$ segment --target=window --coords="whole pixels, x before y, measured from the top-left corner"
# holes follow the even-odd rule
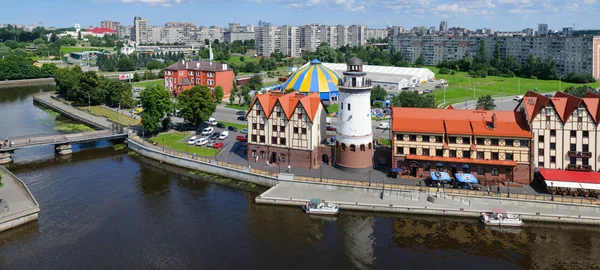
[[[348,104],[347,107],[348,107],[348,111],[352,110],[351,109],[351,104]]]
[[[513,157],[513,153],[506,153],[505,156],[505,160],[514,160]]]
[[[257,135],[252,135],[251,138],[252,143],[253,142],[257,142]]]
[[[302,113],[301,112],[297,114],[298,118],[301,119],[302,117]]]
[[[346,150],[346,145],[347,144],[343,143],[341,145],[341,150],[344,151]]]
[[[520,140],[520,146],[523,147],[529,147],[529,141],[527,140]]]
[[[484,166],[480,165],[477,167],[477,174],[479,175],[483,175],[485,174],[484,170]]]
[[[436,142],[440,142],[439,143],[443,142],[442,136],[436,136],[435,138]]]
[[[456,156],[456,150],[449,150],[449,157],[455,158]]]
[[[575,130],[571,130],[570,133],[570,137],[576,137],[576,131]]]
[[[281,117],[281,112],[277,112],[276,115],[277,117]]]
[[[274,132],[278,130],[277,126],[278,127],[277,125],[272,125],[272,131],[274,131]]]
[[[416,155],[416,148],[409,148],[409,154],[414,155]]]
[[[285,132],[285,126],[280,126],[280,132]]]
[[[436,151],[436,156],[441,157],[443,156],[443,149],[438,149],[434,150]]]
[[[470,151],[463,151],[463,158],[470,158]]]
[[[396,147],[396,153],[398,154],[402,154],[400,155],[404,154],[404,148],[402,147]]]
[[[547,115],[546,117],[546,121],[550,121],[551,120],[550,115]]]
[[[430,136],[422,136],[422,141],[425,142],[429,142],[430,140]]]
[[[576,151],[576,144],[570,144],[570,151]]]
[[[582,161],[582,165],[589,165],[589,159],[587,158],[583,158]]]
[[[298,133],[299,130],[298,127],[294,127],[293,129],[293,133]]]
[[[470,144],[470,138],[468,137],[464,137],[463,140],[463,144]]]
[[[399,141],[403,140],[403,135],[401,134],[396,134],[396,140],[400,140]]]
[[[576,164],[576,158],[572,157],[570,159],[570,164]]]
[[[476,138],[476,144],[479,145],[484,145],[484,139],[482,138]]]
[[[265,143],[266,139],[265,141],[265,136],[263,135],[261,136],[260,137],[260,143]]]
[[[555,163],[556,161],[556,157],[554,156],[550,156],[550,161],[551,163]]]
[[[508,140],[505,140],[505,145],[507,146],[511,146],[511,148],[514,144],[514,141],[510,139],[506,139]]]
[[[538,141],[543,143],[544,141],[544,136],[543,135],[539,135],[538,137]]]
[[[485,157],[485,155],[483,151],[477,151],[477,159],[484,159]]]
[[[429,163],[425,163],[423,166],[423,171],[430,171],[430,164]]]
[[[449,143],[456,144],[456,137],[449,137]]]
[[[353,144],[351,144],[350,147],[350,151],[355,152],[356,150],[356,146]]]
[[[498,167],[492,167],[491,170],[491,175],[494,176],[498,176],[499,174],[499,172]]]
[[[583,116],[582,118],[581,116],[577,118],[577,120],[580,124],[582,122]]]
[[[491,145],[496,146],[500,145],[499,144],[499,139],[491,139]]]
[[[252,150],[252,158],[254,158],[258,155],[256,155],[256,150]]]
[[[307,134],[307,128],[302,128],[302,134]]]
[[[587,144],[583,144],[582,147],[582,152],[589,152],[589,145]]]
[[[264,130],[265,129],[265,125],[264,124],[260,124],[259,127],[260,130]]]
[[[362,144],[360,146],[360,151],[364,151],[363,152],[365,151],[365,146],[366,145]]]
[[[270,143],[275,144],[277,144],[278,140],[277,139],[279,138],[275,137],[272,137],[272,142]]]
[[[344,104],[342,101],[341,106],[341,110],[345,109],[344,108]]]
[[[542,167],[543,168],[544,166],[544,162],[540,161],[539,163],[538,161],[538,167]]]
[[[551,150],[555,150],[556,148],[556,143],[550,143],[550,148]]]
[[[256,110],[256,114],[259,115],[260,115],[261,111],[260,108],[257,108]]]
[[[589,136],[589,131],[583,131],[583,138],[588,138]]]
[[[368,145],[368,149],[372,149],[372,143],[369,143]]]
[[[260,158],[263,159],[264,159],[265,153],[264,151],[260,151]]]
[[[252,129],[256,129],[257,128],[257,124],[256,123],[252,123]]]
[[[416,141],[416,135],[409,135],[409,141],[414,141],[412,142]]]
[[[286,145],[286,138],[280,138],[280,144],[282,145]]]
[[[556,130],[550,130],[550,136],[554,137],[555,135],[556,137]]]
[[[179,74],[181,76],[183,76],[183,71],[180,71]]]
[[[539,150],[538,148],[538,155],[543,156],[544,154],[544,149],[540,148]]]
[[[429,148],[426,148],[422,149],[422,155],[425,156],[429,156],[430,154],[430,150]]]
[[[492,152],[491,155],[491,159],[494,160],[498,160],[499,158],[499,153],[497,152]]]

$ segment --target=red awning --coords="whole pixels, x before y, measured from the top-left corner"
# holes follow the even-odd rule
[[[511,166],[517,166],[516,162],[511,160],[490,160],[480,159],[458,158],[442,157],[432,156],[410,155],[406,155],[406,159],[413,160],[417,160],[430,161],[439,162],[462,163],[473,164],[488,165]]]
[[[589,189],[600,190],[600,173],[596,172],[584,172],[578,171],[560,170],[539,168],[538,170],[545,182],[548,187],[554,187],[582,189]]]

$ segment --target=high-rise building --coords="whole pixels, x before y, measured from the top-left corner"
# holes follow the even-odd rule
[[[338,25],[336,26],[337,30],[337,47],[334,48],[339,48],[339,47],[348,45],[349,41],[348,40],[348,26],[340,25]]]
[[[548,34],[548,24],[543,23],[538,25],[538,35],[544,35]]]
[[[439,32],[444,33],[448,32],[448,24],[446,20],[442,20],[440,24],[439,31]]]
[[[348,29],[348,45],[355,47],[356,46],[364,46],[366,41],[366,26],[356,25],[351,25]]]
[[[111,29],[117,31],[119,30],[120,22],[118,22],[107,20],[103,20],[105,21],[101,21],[100,26],[102,28],[106,28]]]
[[[321,25],[319,26],[320,36],[320,43],[324,42],[328,44],[329,44],[330,47],[336,48],[338,47],[337,42],[337,29],[335,26]],[[318,43],[317,48],[319,44]]]
[[[388,30],[386,29],[367,29],[367,40],[369,41],[374,38],[375,39],[379,40],[383,39],[387,39],[388,34]]]
[[[281,35],[281,52],[285,55],[291,57],[297,57],[301,56],[300,39],[300,31],[299,27],[295,26],[290,26],[284,25],[279,27],[279,31]]]
[[[300,26],[300,33],[301,37],[300,42],[300,46],[303,51],[310,52],[315,52],[320,44],[321,42],[321,37],[319,25],[315,24],[309,24],[311,25]]]
[[[270,56],[272,53],[281,48],[281,32],[278,27],[272,26],[267,24],[256,27],[255,32],[255,45],[257,52],[258,56]]]
[[[142,44],[149,42],[148,41],[148,28],[147,21],[145,18],[137,17],[138,16],[134,17],[134,21],[131,38],[135,41],[137,45]]]

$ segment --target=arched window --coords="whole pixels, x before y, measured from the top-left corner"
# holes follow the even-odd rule
[[[341,106],[341,110],[343,110],[344,106],[343,107],[344,103],[342,101]]]
[[[350,147],[350,151],[355,152],[356,150],[356,146],[353,144],[351,144]]]
[[[343,143],[341,145],[341,151],[345,151],[346,149],[346,145],[347,144]]]
[[[363,152],[365,151],[365,146],[366,145],[362,144],[360,146],[360,151],[364,151]]]
[[[348,111],[352,110],[351,109],[351,104],[349,103],[347,107],[348,107]]]
[[[369,150],[372,149],[372,143],[370,143],[369,142],[368,147]]]

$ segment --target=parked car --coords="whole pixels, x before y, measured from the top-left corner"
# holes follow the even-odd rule
[[[221,142],[215,142],[212,146],[212,148],[217,149],[219,149],[223,147],[225,145]]]
[[[206,138],[200,138],[196,140],[195,145],[200,146],[204,145],[208,143],[208,139]]]
[[[229,134],[229,132],[227,131],[223,131],[219,137],[219,140],[223,140],[227,138]]]
[[[430,89],[426,89],[422,92],[426,93],[430,93],[432,91]]]
[[[210,140],[211,139],[215,140],[219,138],[220,134],[220,132],[215,132],[210,136]]]
[[[247,141],[247,137],[244,135],[238,135],[237,134],[236,139],[241,142],[245,142]]]
[[[236,112],[236,115],[245,115],[246,113],[246,111],[240,110]]]
[[[198,138],[197,136],[193,136],[189,139],[188,144],[191,145],[195,144],[195,143]]]
[[[326,129],[328,131],[337,131],[337,128],[333,126],[327,126]]]
[[[242,128],[240,131],[241,134],[247,134],[248,132],[247,128]]]
[[[379,123],[379,125],[375,128],[380,129],[388,129],[389,127],[389,123],[385,122],[387,123]]]
[[[236,132],[237,131],[238,131],[237,127],[233,126],[228,126],[228,130]]]
[[[524,96],[520,95],[518,95],[514,97],[513,100],[517,101],[521,101],[522,100]]]
[[[247,117],[243,115],[240,116],[239,117],[238,115],[237,120],[242,121],[247,121]]]
[[[220,122],[215,125],[219,128],[226,128],[226,125]]]
[[[206,136],[207,135],[211,135],[213,133],[214,129],[212,127],[208,127],[204,129],[201,134]]]
[[[543,96],[551,98],[554,96],[551,94],[546,94]]]
[[[218,125],[217,124],[217,122],[215,118],[210,117],[206,123],[209,125],[214,126]]]
[[[209,139],[207,143],[204,145],[207,147],[212,147],[214,143],[215,143],[218,141]]]

